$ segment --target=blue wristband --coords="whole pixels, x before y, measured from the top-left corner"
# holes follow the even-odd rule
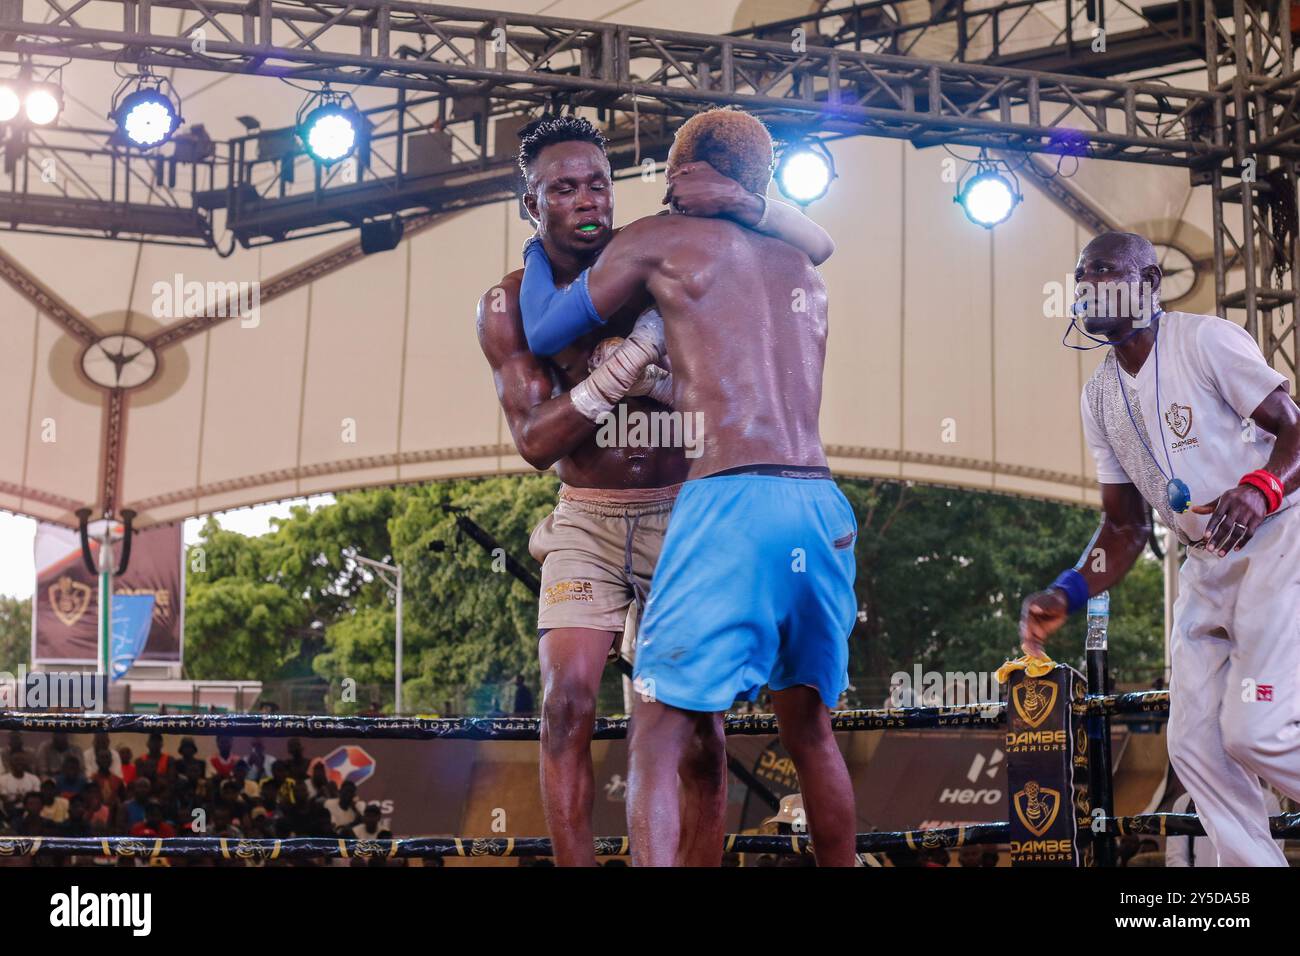
[[[587,284],[590,270],[584,270],[573,284],[563,290],[556,288],[551,264],[542,244],[539,240],[529,244],[525,250],[525,272],[520,291],[519,301],[525,334],[530,350],[537,355],[552,356],[582,335],[604,325],[591,300]]]
[[[1089,600],[1089,587],[1084,577],[1077,569],[1072,568],[1060,573],[1049,587],[1061,589],[1067,597],[1068,612],[1072,614],[1084,608]]]

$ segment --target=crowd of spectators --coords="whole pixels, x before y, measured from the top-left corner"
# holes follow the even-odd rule
[[[234,838],[340,837],[373,840],[392,836],[382,825],[381,805],[357,800],[356,785],[348,780],[336,787],[322,762],[305,758],[300,739],[287,741],[288,756],[276,760],[265,753],[261,740],[250,741],[247,754],[235,755],[232,737],[217,737],[217,752],[206,760],[199,759],[193,738],[182,738],[175,754],[165,753],[162,734],[151,734],[144,752],[137,757],[127,745],[113,749],[107,734],[98,733],[84,750],[72,746],[66,733],[56,733],[33,751],[25,745],[22,733],[12,732],[0,753],[0,837],[139,837],[206,836]],[[59,858],[36,857],[37,864],[58,865]]]

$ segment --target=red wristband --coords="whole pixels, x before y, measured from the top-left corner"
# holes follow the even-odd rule
[[[1243,476],[1238,485],[1246,485],[1255,487],[1265,495],[1268,508],[1267,513],[1271,515],[1279,509],[1284,499],[1284,489],[1280,480],[1275,476],[1263,469],[1259,469]]]

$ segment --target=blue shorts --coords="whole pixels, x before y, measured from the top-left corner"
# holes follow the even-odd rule
[[[851,506],[831,479],[745,473],[720,475],[686,482],[677,497],[638,636],[634,669],[638,692],[683,710],[725,712],[737,698],[753,699],[764,684],[776,691],[803,684],[816,689],[828,707],[834,707],[847,685],[848,637],[857,615],[854,546],[858,526]]]

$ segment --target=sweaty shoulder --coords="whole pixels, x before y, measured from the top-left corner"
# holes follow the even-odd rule
[[[784,268],[796,267],[800,261],[806,261],[806,256],[780,240],[754,231],[725,218],[700,217],[674,214],[661,217],[667,223],[662,228],[660,246],[664,262],[674,271],[682,267],[689,267],[692,272],[702,275],[708,272],[711,265],[751,263],[755,261],[766,261]],[[790,260],[783,258],[788,251]]]
[[[478,320],[480,329],[495,316],[517,316],[519,296],[524,272],[520,269],[506,275],[482,295],[478,304]]]
[[[646,245],[659,248],[696,240],[743,228],[725,219],[699,217],[676,214],[662,213],[637,219],[621,229],[619,235]]]
[[[519,311],[519,294],[524,270],[516,270],[506,276],[483,294],[478,303],[476,320],[478,337],[485,352],[502,350],[513,351],[522,343],[526,346],[522,322]]]
[[[505,297],[517,302],[525,270],[519,269],[508,274],[486,291],[480,300],[480,304],[491,304],[493,300]]]
[[[626,241],[634,239],[640,241],[670,235],[673,230],[671,219],[684,217],[674,217],[661,213],[654,215],[646,216],[631,222],[619,228],[615,234],[616,238]]]

